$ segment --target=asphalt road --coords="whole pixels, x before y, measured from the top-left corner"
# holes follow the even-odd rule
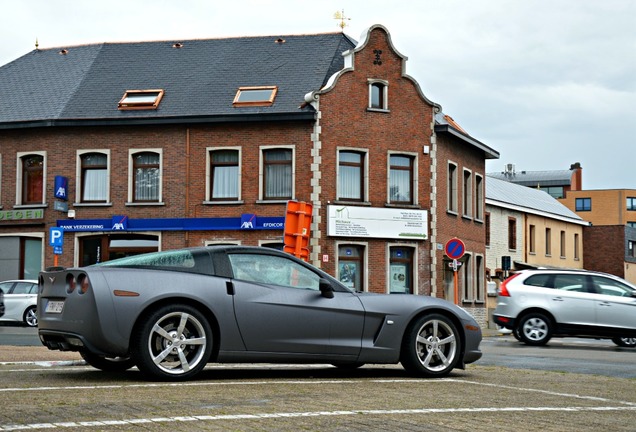
[[[482,343],[483,359],[464,370],[455,370],[445,379],[421,379],[408,376],[399,365],[377,367],[370,365],[354,371],[345,371],[322,365],[210,365],[193,381],[182,383],[147,382],[135,368],[125,373],[105,373],[77,362],[0,362],[0,397],[3,402],[0,412],[0,431],[24,429],[122,431],[143,429],[149,431],[177,430],[188,431],[297,431],[301,430],[358,431],[483,431],[504,430],[581,431],[636,431],[636,391],[634,387],[634,371],[626,371],[636,358],[636,350],[614,347],[611,342],[579,339],[554,339],[547,348],[524,347],[511,337],[491,334]],[[12,326],[0,326],[0,351],[13,353],[23,360],[35,353],[52,356],[56,353],[40,346],[34,329]]]

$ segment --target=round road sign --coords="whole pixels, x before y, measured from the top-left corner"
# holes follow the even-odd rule
[[[445,252],[448,257],[455,260],[460,259],[464,255],[465,249],[465,245],[462,240],[457,238],[453,238],[446,243],[445,248]]]

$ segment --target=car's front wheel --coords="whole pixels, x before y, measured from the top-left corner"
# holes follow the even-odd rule
[[[140,325],[132,342],[133,357],[138,367],[145,375],[155,378],[171,380],[183,380],[191,378],[204,368],[211,354],[213,345],[213,333],[210,325],[201,312],[195,308],[184,304],[163,306],[146,316]]]
[[[617,345],[621,347],[625,347],[632,348],[636,347],[636,337],[617,337],[612,339],[613,342]]]
[[[409,327],[403,341],[401,353],[401,363],[406,370],[417,375],[427,377],[442,377],[448,375],[460,360],[461,346],[460,334],[452,321],[444,315],[436,314],[430,314],[419,318]]]
[[[551,320],[543,314],[536,312],[532,312],[522,317],[517,328],[518,335],[521,341],[528,345],[539,346],[545,345],[551,339],[553,330]]]
[[[81,357],[92,367],[108,372],[123,372],[135,366],[134,361],[129,357],[107,357],[84,351],[80,351]]]
[[[37,327],[38,323],[37,312],[36,307],[32,306],[34,307],[29,307],[25,312],[23,317],[24,321],[25,324],[30,327]]]

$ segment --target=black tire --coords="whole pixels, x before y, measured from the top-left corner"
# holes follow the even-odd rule
[[[521,341],[521,339],[519,335],[519,332],[517,327],[516,327],[512,330],[512,334],[514,338],[518,341]]]
[[[541,313],[533,312],[522,317],[519,322],[517,329],[520,341],[528,345],[537,346],[541,346],[546,345],[551,338],[553,333],[553,326],[552,322],[548,317]]]
[[[37,311],[35,306],[34,306],[27,308],[28,309],[24,312],[23,319],[24,323],[29,327],[37,327],[38,323]]]
[[[407,330],[401,347],[401,363],[408,372],[419,376],[437,378],[447,376],[458,363],[462,352],[461,339],[459,332],[453,322],[444,315],[436,314],[430,314],[416,319]]]
[[[211,326],[202,313],[195,308],[184,304],[163,306],[143,318],[132,340],[132,356],[141,372],[151,378],[174,381],[190,379],[201,371],[206,365],[212,351],[214,341]]]
[[[108,372],[123,372],[135,366],[134,361],[129,357],[108,357],[102,356],[85,351],[80,351],[80,355],[88,364],[97,369]]]
[[[636,346],[636,337],[615,337],[617,338],[612,338],[612,340],[617,346],[631,348],[635,348]]]

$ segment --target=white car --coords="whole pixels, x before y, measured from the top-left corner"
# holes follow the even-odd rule
[[[0,289],[4,294],[4,315],[0,317],[0,321],[14,321],[21,322],[30,327],[36,327],[38,323],[37,314],[37,304],[38,284],[38,280],[11,280],[0,282]]]

